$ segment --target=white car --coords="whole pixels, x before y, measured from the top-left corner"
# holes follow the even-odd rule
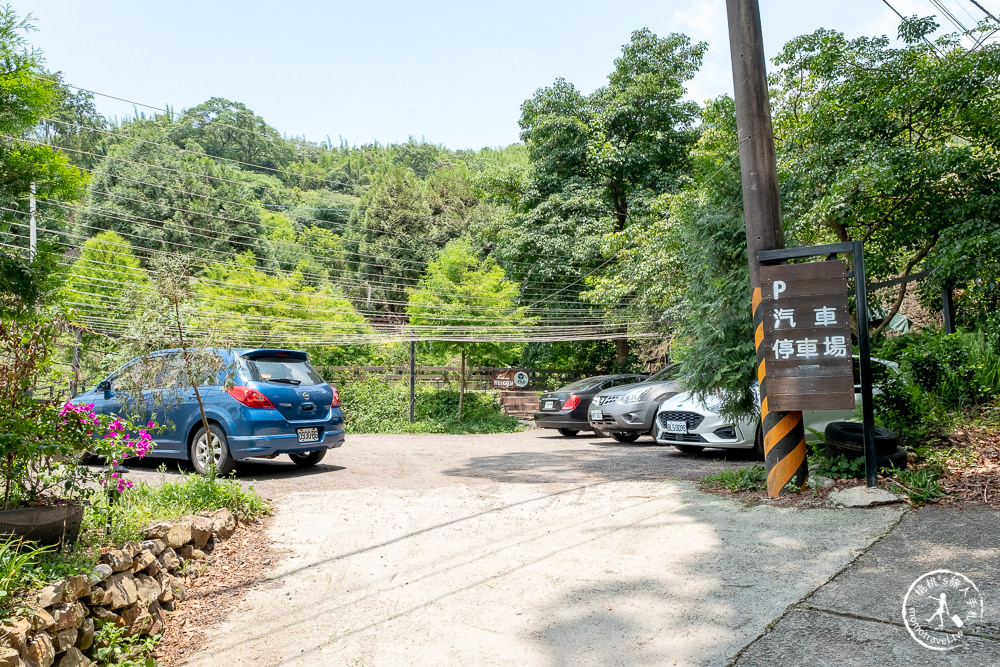
[[[672,445],[683,452],[694,453],[706,448],[718,448],[752,450],[759,459],[764,457],[762,432],[758,419],[735,421],[721,417],[717,412],[722,405],[711,401],[701,402],[691,393],[683,391],[664,400],[659,406],[653,423],[652,432],[657,443]],[[856,409],[852,410],[829,410],[803,412],[806,441],[820,440],[827,424],[836,421],[860,421],[857,408],[861,406],[862,400],[858,362],[856,357],[854,363]],[[873,384],[877,384],[886,372],[898,372],[898,365],[892,362],[872,358]]]

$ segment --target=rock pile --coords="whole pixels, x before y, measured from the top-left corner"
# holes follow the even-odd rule
[[[181,574],[186,562],[205,560],[214,540],[228,539],[236,529],[237,519],[227,510],[220,510],[204,516],[189,516],[177,521],[156,523],[146,528],[143,542],[130,542],[105,552],[91,575],[75,575],[38,591],[29,614],[9,619],[0,624],[0,667],[84,667],[93,664],[85,653],[94,646],[95,629],[108,622],[125,629],[132,635],[153,635],[162,632],[175,602],[185,598],[185,589]]]

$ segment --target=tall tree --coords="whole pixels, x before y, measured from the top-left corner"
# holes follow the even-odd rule
[[[432,210],[427,200],[425,184],[417,178],[408,167],[388,166],[377,174],[371,188],[361,199],[358,211],[353,215],[345,240],[347,256],[355,268],[357,285],[353,296],[359,307],[399,319],[405,307],[407,288],[415,284],[441,242],[432,222]]]
[[[268,170],[279,170],[287,166],[294,156],[294,149],[277,131],[242,103],[214,97],[181,113],[170,127],[169,139],[179,146],[203,151],[210,155],[240,162],[244,167]]]
[[[211,265],[195,286],[201,312],[199,322],[215,330],[217,335],[233,345],[290,345],[308,349],[319,363],[339,363],[358,355],[358,350],[348,349],[350,340],[371,333],[371,328],[339,290],[327,283],[316,286],[308,284],[301,270],[261,272],[253,255],[245,252],[228,262]]]
[[[148,278],[126,239],[111,231],[105,231],[89,239],[84,243],[79,256],[71,265],[62,288],[65,301],[78,308],[86,315],[93,317],[126,320],[130,311],[122,302],[127,295],[136,290],[148,289],[150,285]]]
[[[467,354],[477,361],[491,360],[495,363],[509,363],[515,353],[512,346],[482,341],[530,324],[525,308],[517,306],[518,286],[506,278],[503,270],[490,259],[480,260],[476,255],[469,240],[464,238],[450,241],[429,265],[418,286],[409,290],[409,301],[406,309],[410,324],[417,336],[433,339],[435,348],[447,352],[459,352],[461,359],[461,380],[459,416],[461,422],[466,385],[465,374]]]
[[[534,293],[534,276],[551,276],[545,289],[560,293],[562,300],[576,298],[588,277],[613,271],[614,258],[602,256],[603,236],[628,230],[637,221],[645,218],[657,196],[677,189],[678,177],[688,164],[687,152],[697,137],[698,105],[682,99],[686,92],[683,84],[698,71],[706,44],[692,44],[685,35],[672,34],[661,38],[647,29],[635,30],[608,78],[608,84],[587,96],[561,78],[523,103],[520,125],[532,165],[518,192],[502,181],[501,197],[513,202],[513,217],[495,225],[495,237],[499,242],[504,236],[531,240],[511,246],[497,242],[501,260],[517,277],[528,293]],[[624,356],[624,340],[618,356]]]
[[[52,79],[44,74],[41,55],[26,41],[25,34],[33,29],[30,18],[20,19],[10,6],[0,6],[0,81],[0,209],[0,231],[6,242],[26,247],[28,235],[24,229],[25,215],[13,211],[27,212],[29,193],[33,185],[39,198],[70,199],[77,197],[85,181],[84,177],[64,156],[35,138],[28,138],[41,119],[54,104],[57,92]]]
[[[936,283],[958,282],[975,293],[983,284],[997,286],[1000,272],[996,249],[1000,241],[1000,104],[1000,43],[980,41],[998,26],[987,22],[972,32],[978,47],[965,49],[955,34],[930,43],[924,40],[938,27],[933,20],[913,18],[902,21],[899,32],[906,45],[892,48],[887,37],[848,39],[838,32],[823,30],[791,40],[776,59],[775,132],[786,215],[792,236],[803,244],[863,239],[866,249],[866,271],[875,278],[905,275],[929,266]],[[900,286],[890,312],[896,312],[908,287]]]
[[[127,126],[128,139],[111,148],[97,176],[90,185],[87,207],[77,219],[78,234],[85,237],[101,230],[115,231],[141,251],[180,251],[211,260],[249,250],[271,262],[266,234],[261,233],[261,209],[258,202],[272,203],[281,197],[282,186],[276,179],[262,174],[248,173],[230,164],[178,150],[164,141],[170,125],[162,115],[155,119],[139,119]]]

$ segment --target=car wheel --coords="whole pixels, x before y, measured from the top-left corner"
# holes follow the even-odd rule
[[[691,454],[695,454],[701,452],[704,448],[703,446],[693,445],[688,445],[676,444],[673,446],[683,453]]]
[[[565,428],[560,428],[556,430],[562,435],[568,437],[572,437],[576,436],[579,432],[578,430]]]
[[[617,441],[621,443],[630,443],[634,442],[639,439],[641,433],[631,432],[614,432],[610,434]]]
[[[830,449],[847,453],[864,453],[864,426],[860,422],[830,422],[825,429],[825,442]],[[884,428],[875,426],[875,450],[876,456],[889,456],[894,453],[899,443],[896,434]]]
[[[303,467],[309,467],[314,466],[320,462],[325,457],[327,450],[317,450],[309,452],[297,453],[293,453],[289,454],[290,459],[297,465]]]
[[[205,431],[204,426],[200,426],[193,439],[190,450],[192,464],[197,472],[201,474],[207,474],[213,467],[218,475],[226,475],[235,468],[235,462],[230,453],[226,436],[223,430],[217,424],[211,424],[209,435]]]
[[[755,433],[755,437],[753,449],[751,451],[753,457],[757,460],[765,460],[764,440],[763,436],[762,425],[758,423]]]

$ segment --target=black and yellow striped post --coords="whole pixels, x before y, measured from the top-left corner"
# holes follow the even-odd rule
[[[753,288],[753,312],[755,345],[757,360],[757,376],[759,388],[761,424],[765,456],[765,466],[767,473],[767,489],[769,497],[776,498],[787,493],[800,491],[806,484],[808,475],[804,427],[801,411],[789,412],[770,411],[768,407],[766,373],[766,347],[764,343],[763,311],[760,307],[762,298],[760,285]]]

